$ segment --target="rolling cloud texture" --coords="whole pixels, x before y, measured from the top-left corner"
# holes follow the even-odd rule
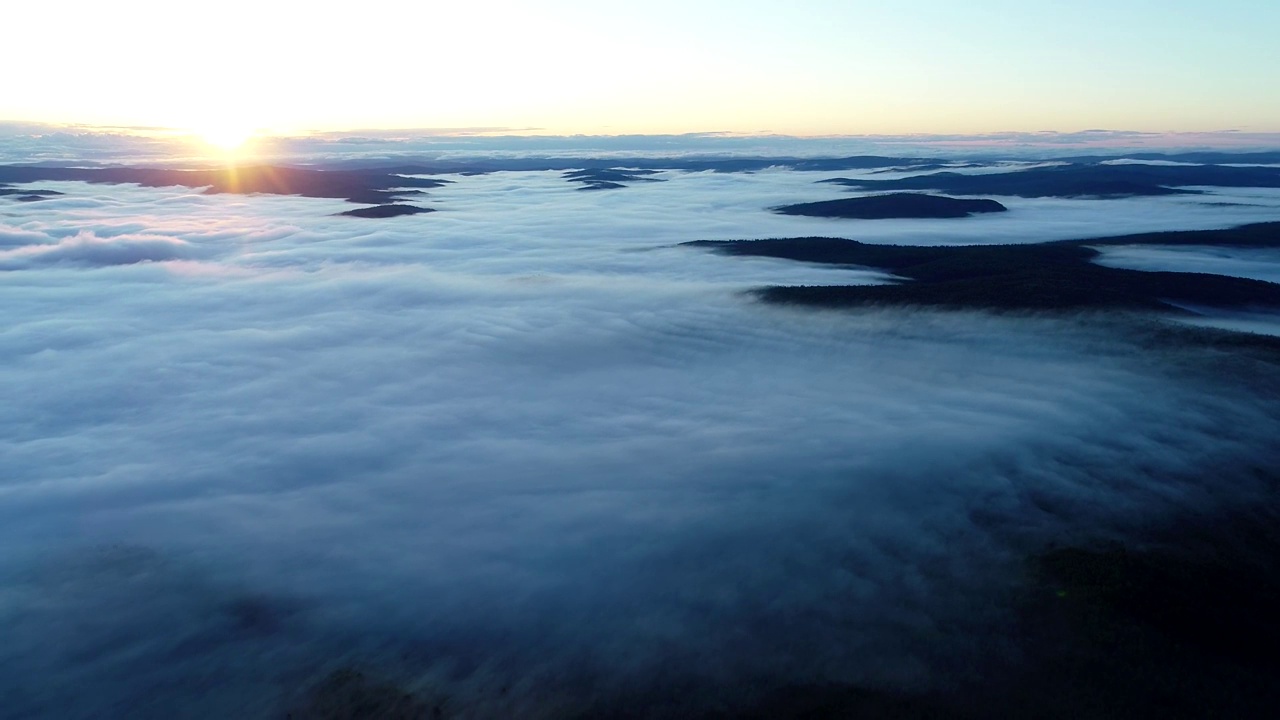
[[[1132,537],[1155,518],[1243,503],[1265,491],[1254,471],[1275,464],[1280,415],[1271,375],[1197,351],[1143,348],[1102,318],[883,310],[839,314],[762,306],[740,292],[759,285],[890,282],[880,272],[719,255],[672,246],[685,240],[824,235],[894,243],[1030,242],[1277,219],[1280,194],[1256,191],[1189,196],[1108,200],[1003,199],[1011,212],[959,220],[848,221],[776,216],[767,207],[846,196],[814,174],[771,171],[752,174],[666,173],[663,182],[598,193],[577,192],[556,173],[505,173],[463,178],[426,196],[433,214],[376,221],[338,217],[342,200],[200,194],[189,189],[40,183],[67,195],[29,204],[0,201],[0,293],[8,322],[0,335],[0,548],[1,695],[21,717],[90,718],[103,707],[130,707],[132,716],[278,717],[308,684],[339,666],[367,667],[463,717],[557,717],[645,703],[654,714],[704,711],[772,686],[825,682],[943,692],[1019,652],[1006,615],[1025,554],[1076,537]],[[1130,267],[1179,265],[1187,251],[1111,249],[1106,260]],[[1249,256],[1224,254],[1215,269],[1258,273]]]

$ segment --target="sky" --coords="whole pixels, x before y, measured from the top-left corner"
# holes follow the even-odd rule
[[[1280,96],[1273,87],[1280,3],[1244,0],[1215,2],[1128,0],[1030,3],[1010,0],[877,2],[851,0],[586,2],[577,0],[458,2],[382,2],[369,12],[295,2],[126,2],[21,3],[7,9],[2,37],[11,59],[0,104],[0,121],[179,128],[213,136],[251,131],[281,133],[389,128],[469,129],[534,134],[600,134],[714,132],[825,135],[1114,129],[1154,132],[1280,131]]]

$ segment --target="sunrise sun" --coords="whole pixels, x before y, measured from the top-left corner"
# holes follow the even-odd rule
[[[211,126],[197,129],[196,133],[201,140],[207,144],[224,152],[233,152],[240,149],[244,144],[254,136],[255,131],[247,126],[225,125]]]

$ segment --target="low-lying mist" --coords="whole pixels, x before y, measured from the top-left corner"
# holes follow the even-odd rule
[[[1280,412],[1269,367],[1200,350],[1144,343],[1125,335],[1143,319],[868,310],[838,314],[763,306],[739,292],[761,284],[887,282],[879,272],[714,255],[669,245],[682,240],[825,234],[888,242],[1030,241],[1212,224],[1195,199],[1012,202],[1009,219],[864,223],[772,216],[763,207],[829,193],[790,172],[686,177],[604,193],[579,193],[552,174],[469,177],[428,197],[435,214],[379,222],[330,216],[346,203],[283,197],[205,196],[185,190],[50,184],[69,196],[0,210],[0,293],[9,321],[0,333],[0,499],[0,693],[13,717],[281,717],[327,674],[348,666],[398,684],[450,717],[681,716],[737,711],[774,687],[828,683],[924,693],[959,689],[1022,652],[1010,615],[1027,556],[1053,543],[1103,539],[1137,542],[1161,519],[1239,505],[1270,492],[1258,470],[1275,466]],[[1274,219],[1274,208],[1217,208],[1220,220]]]

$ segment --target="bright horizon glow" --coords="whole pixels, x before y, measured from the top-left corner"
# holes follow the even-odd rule
[[[1211,5],[1187,0],[1087,0],[1063,5],[994,0],[888,3],[853,0],[652,2],[641,5],[555,0],[534,4],[505,0],[450,4],[390,1],[367,15],[322,11],[308,4],[223,2],[215,15],[194,2],[123,0],[117,3],[21,4],[6,10],[10,56],[31,62],[31,71],[10,72],[0,103],[0,121],[201,129],[230,114],[266,134],[389,128],[499,129],[514,134],[667,134],[708,131],[805,136],[1109,129],[1161,132],[1280,132],[1280,93],[1274,92],[1273,28],[1280,26],[1280,4],[1227,0]],[[234,139],[221,129],[201,132],[223,148]]]
[[[255,136],[255,132],[251,129],[230,125],[222,125],[198,129],[194,132],[206,143],[224,152],[230,153],[242,148],[249,139]]]

